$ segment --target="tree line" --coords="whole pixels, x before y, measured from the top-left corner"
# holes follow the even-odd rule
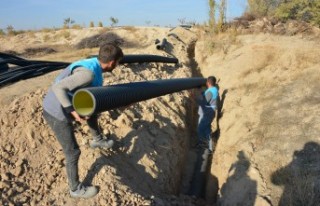
[[[299,20],[307,22],[312,24],[316,26],[320,26],[320,0],[248,0],[248,13],[256,17],[268,16],[269,17],[274,17],[284,21],[292,19],[293,20]]]

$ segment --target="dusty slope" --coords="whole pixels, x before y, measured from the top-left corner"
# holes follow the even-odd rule
[[[103,113],[100,119],[104,132],[120,142],[121,148],[106,157],[88,147],[90,136],[86,125],[77,128],[77,136],[82,152],[80,159],[80,176],[84,181],[100,186],[100,192],[97,197],[89,200],[74,200],[69,197],[66,182],[64,160],[60,147],[42,117],[42,98],[51,82],[59,72],[58,71],[33,79],[22,81],[0,89],[1,102],[0,121],[1,130],[0,137],[0,176],[1,205],[145,205],[149,205],[155,202],[159,205],[177,204],[182,205],[192,205],[197,204],[191,198],[170,196],[179,194],[180,185],[185,159],[185,153],[188,147],[189,129],[187,118],[190,106],[187,92],[181,92],[138,103],[122,111],[118,110]],[[159,79],[187,77],[191,76],[191,69],[185,66],[189,63],[183,60],[181,65],[158,64],[124,65],[117,68],[112,76],[107,74],[105,84],[114,84],[126,82]],[[125,37],[126,42],[135,42],[142,47],[125,47],[125,53],[144,53],[168,55],[164,52],[155,50],[154,39],[166,37],[168,29],[152,29],[126,30],[116,29],[115,33],[120,37]],[[169,52],[186,61],[188,45],[192,39],[192,34],[186,35],[187,31],[177,29],[173,31],[185,41],[182,43],[174,38],[168,40],[173,46]],[[78,51],[71,50],[34,58],[43,59],[69,61],[84,57],[90,54],[96,54],[97,48]],[[19,42],[24,36],[6,40],[2,39],[8,49],[14,49],[11,45]],[[22,52],[30,44],[18,44],[17,51]],[[27,41],[33,43],[40,37],[36,35]]]
[[[320,100],[320,57],[319,59],[320,45],[318,40],[308,40],[298,36],[287,37],[264,34],[252,35],[232,36],[232,42],[222,38],[219,42],[222,49],[215,49],[213,55],[206,55],[202,52],[208,50],[207,42],[198,41],[196,48],[196,58],[205,76],[216,75],[220,80],[220,94],[224,94],[223,115],[220,121],[220,135],[214,156],[212,174],[218,178],[219,192],[219,201],[223,205],[318,205],[320,201],[320,139],[319,135],[320,131],[320,108],[319,104]],[[212,185],[209,191],[215,190]],[[207,195],[212,199],[212,194]]]

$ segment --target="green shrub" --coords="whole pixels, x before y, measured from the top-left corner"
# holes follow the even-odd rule
[[[2,29],[0,29],[0,36],[4,36],[5,34],[4,30]]]
[[[82,29],[82,26],[78,24],[74,24],[74,26],[73,24],[71,28],[74,29]]]
[[[320,1],[318,0],[292,0],[285,3],[281,3],[275,12],[275,17],[276,17],[282,20],[287,20],[291,19],[296,20],[301,20],[315,25],[320,26]]]

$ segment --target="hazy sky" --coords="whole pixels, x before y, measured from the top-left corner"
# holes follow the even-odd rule
[[[205,23],[208,19],[208,0],[118,0],[39,0],[0,0],[0,28],[5,30],[9,24],[17,30],[22,29],[36,29],[58,27],[62,27],[64,19],[69,17],[82,26],[88,26],[91,20],[97,25],[100,20],[106,26],[110,25],[110,16],[117,18],[119,21],[118,25],[143,26],[150,22],[149,25],[171,26],[175,26],[179,23],[178,19],[182,19],[199,23]],[[246,8],[247,0],[228,0],[227,5],[227,19],[232,19],[233,17],[240,16]]]

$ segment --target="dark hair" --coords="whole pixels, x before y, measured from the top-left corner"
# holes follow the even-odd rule
[[[114,44],[108,43],[106,44],[105,44],[100,47],[98,59],[103,63],[107,63],[114,60],[116,61],[121,59],[124,56],[121,48]]]
[[[210,76],[207,78],[207,82],[212,85],[216,85],[216,78],[214,76]]]

